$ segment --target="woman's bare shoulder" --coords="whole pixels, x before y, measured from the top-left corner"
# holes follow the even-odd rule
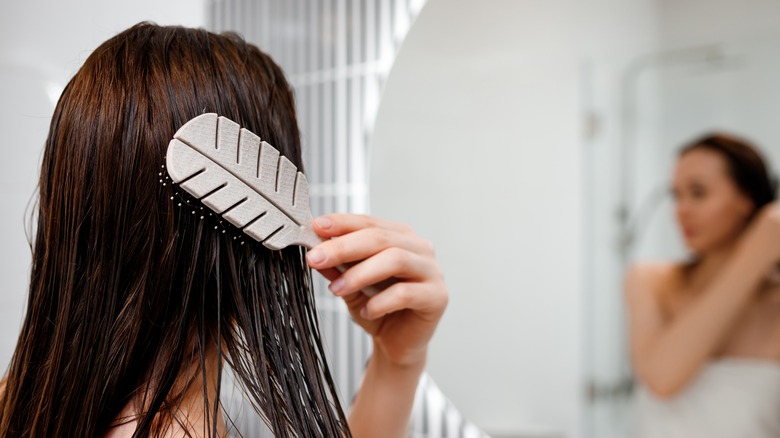
[[[630,294],[643,293],[649,293],[657,298],[665,292],[670,292],[679,289],[682,285],[685,264],[678,262],[663,262],[641,262],[633,264],[628,269],[625,281],[626,293]]]
[[[663,261],[640,261],[629,266],[629,272],[633,271],[635,275],[640,275],[644,277],[660,280],[667,279],[677,275],[682,271],[684,264],[679,262]]]

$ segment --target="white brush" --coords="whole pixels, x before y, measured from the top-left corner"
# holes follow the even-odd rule
[[[213,113],[207,113],[196,117],[184,124],[175,134],[168,147],[166,155],[166,169],[174,182],[213,211],[252,238],[273,250],[279,250],[291,245],[301,245],[309,249],[324,241],[311,228],[312,216],[309,205],[308,183],[304,174],[275,148],[255,134],[229,119]],[[370,286],[362,291],[371,297],[378,291]],[[338,266],[339,271],[344,272],[345,266]]]

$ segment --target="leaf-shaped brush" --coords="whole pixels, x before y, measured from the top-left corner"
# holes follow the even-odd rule
[[[272,250],[279,250],[291,245],[301,245],[309,249],[323,241],[311,228],[312,216],[309,205],[308,183],[304,174],[275,148],[250,131],[239,126],[236,122],[213,113],[206,113],[191,119],[176,132],[168,147],[166,155],[166,169],[175,183],[216,213],[249,236]],[[373,288],[367,288],[362,291],[370,297],[378,291]],[[343,272],[346,268],[340,265],[339,270]]]

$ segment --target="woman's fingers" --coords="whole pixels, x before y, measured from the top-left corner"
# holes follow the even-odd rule
[[[323,269],[338,266],[366,259],[384,250],[394,247],[404,249],[411,252],[424,255],[433,255],[432,245],[427,241],[412,234],[407,234],[383,228],[363,228],[335,238],[329,239],[313,248],[306,254],[309,265],[316,269]]]
[[[448,298],[444,287],[430,282],[400,282],[391,286],[379,294],[368,300],[360,313],[361,317],[368,320],[374,320],[389,314],[406,309],[412,310],[421,316],[426,314],[439,316],[447,304]]]
[[[332,282],[329,288],[335,295],[342,296],[357,292],[368,286],[376,284],[390,278],[396,278],[406,280],[423,280],[434,278],[439,274],[437,265],[429,259],[404,249],[396,247],[390,247],[352,266]]]
[[[327,280],[332,281],[339,277],[341,273],[338,269],[334,268],[326,268],[328,269],[323,269],[319,271]]]
[[[310,250],[307,255],[308,264],[322,273],[331,281],[329,288],[335,295],[343,297],[352,312],[360,312],[363,320],[375,320],[407,308],[423,319],[430,317],[430,322],[434,326],[447,304],[447,294],[442,273],[436,260],[433,245],[428,241],[416,235],[409,226],[362,215],[342,214],[333,214],[319,217],[313,221],[313,228],[318,235],[330,238]],[[375,284],[384,284],[385,290],[370,298],[356,292]]]
[[[329,214],[314,219],[313,223],[313,227],[316,233],[323,237],[330,237],[339,236],[363,229],[368,228],[380,228],[405,233],[412,233],[412,229],[407,225],[383,220],[373,217],[365,215],[349,214]]]

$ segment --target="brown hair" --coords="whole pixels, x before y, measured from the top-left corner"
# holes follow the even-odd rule
[[[291,90],[281,70],[268,56],[236,35],[140,23],[100,45],[67,85],[55,109],[45,147],[39,185],[38,220],[26,314],[0,403],[0,436],[99,436],[107,432],[124,406],[132,401],[139,412],[136,437],[159,434],[176,420],[177,403],[184,393],[174,384],[193,360],[205,376],[207,351],[216,351],[233,370],[248,397],[277,436],[349,436],[348,426],[324,358],[313,300],[310,272],[300,246],[274,252],[250,240],[240,246],[231,234],[214,231],[214,223],[179,205],[173,186],[160,184],[166,146],[176,130],[189,119],[204,112],[217,112],[260,135],[302,170],[299,134]],[[210,397],[204,386],[206,422],[215,434],[220,391]]]
[[[765,161],[756,147],[746,140],[722,133],[713,133],[698,139],[683,147],[680,152],[681,156],[693,150],[704,149],[719,153],[726,161],[729,174],[736,186],[753,201],[756,212],[766,205],[774,201],[777,197],[777,181],[770,173]]]

